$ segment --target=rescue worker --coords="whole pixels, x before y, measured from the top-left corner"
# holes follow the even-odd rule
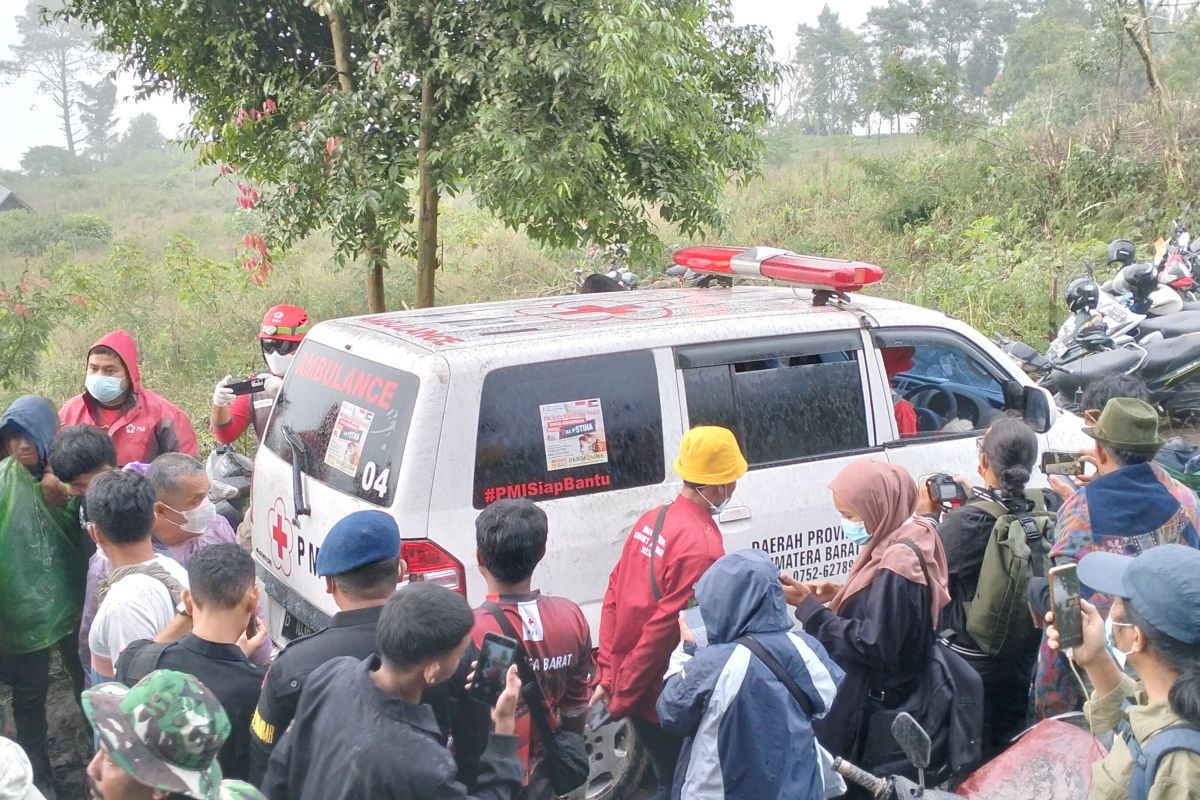
[[[85,391],[66,402],[58,412],[63,425],[92,424],[105,430],[112,439],[117,452],[119,467],[131,462],[150,462],[161,453],[181,452],[193,457],[197,456],[197,441],[191,422],[184,412],[166,399],[142,386],[136,341],[127,332],[119,330],[105,335],[89,350],[85,365]]]
[[[376,651],[376,629],[383,608],[404,576],[405,566],[400,557],[400,533],[394,518],[382,511],[368,510],[351,513],[332,526],[318,552],[316,568],[339,611],[325,630],[293,640],[279,655],[269,669],[251,723],[250,781],[261,784],[271,753],[294,718],[306,680],[315,669],[343,655],[363,660]],[[478,650],[469,645],[458,674],[447,683],[427,688],[422,701],[432,707],[443,737],[453,728],[460,773],[471,772],[487,743],[488,709],[480,704],[459,702],[465,698],[464,681]]]
[[[881,354],[888,379],[893,382],[898,374],[912,369],[914,365],[915,348],[911,346],[895,346],[880,349]],[[893,407],[898,432],[901,437],[911,437],[918,435],[918,422],[915,409],[911,402],[906,399],[893,389],[892,393]]]
[[[683,480],[683,490],[673,502],[645,513],[633,527],[611,576],[603,605],[591,704],[605,703],[614,719],[629,718],[641,743],[647,748],[658,783],[657,799],[665,800],[671,788],[682,739],[660,729],[656,706],[670,655],[681,639],[677,615],[694,601],[694,586],[707,569],[724,554],[721,534],[714,519],[726,506],[748,465],[732,431],[714,425],[693,428],[683,436],[674,469]]]
[[[214,388],[210,421],[210,429],[218,443],[229,444],[238,439],[247,428],[252,425],[256,439],[261,440],[272,409],[287,370],[294,359],[296,350],[309,329],[309,316],[302,307],[290,305],[277,305],[269,308],[263,318],[258,336],[263,358],[268,370],[253,377],[265,379],[262,389],[251,394],[235,395],[229,385],[234,382],[232,375],[226,375]]]

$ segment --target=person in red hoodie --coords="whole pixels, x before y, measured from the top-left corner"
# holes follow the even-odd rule
[[[910,346],[895,346],[881,349],[885,372],[890,381],[895,379],[897,374],[911,370],[914,365],[915,348]],[[901,437],[910,437],[918,435],[918,420],[913,404],[893,390],[894,415],[896,420],[898,432]]]
[[[197,440],[192,424],[184,412],[161,396],[142,387],[136,342],[128,332],[118,330],[105,335],[88,351],[85,370],[85,391],[65,403],[59,411],[63,425],[90,424],[105,430],[112,440],[117,453],[119,467],[134,461],[148,463],[164,452],[181,452],[193,457],[197,456]]]
[[[674,468],[683,481],[683,490],[673,502],[648,512],[635,523],[611,576],[603,605],[591,705],[606,704],[613,719],[629,718],[640,742],[648,751],[658,784],[657,798],[668,798],[682,741],[659,728],[656,706],[670,655],[680,641],[679,614],[694,601],[694,586],[707,569],[724,554],[721,534],[714,519],[726,506],[748,465],[732,432],[722,427],[700,426],[684,434]]]

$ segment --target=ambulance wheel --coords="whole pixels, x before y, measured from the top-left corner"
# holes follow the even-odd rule
[[[599,730],[586,729],[584,733],[587,751],[591,761],[591,772],[587,785],[570,796],[579,800],[630,800],[635,796],[649,763],[647,755],[638,744],[635,731],[627,719],[602,726]]]

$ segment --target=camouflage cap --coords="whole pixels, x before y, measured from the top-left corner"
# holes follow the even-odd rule
[[[238,780],[223,780],[220,785],[219,800],[266,800],[264,795],[252,785]]]
[[[156,670],[130,688],[118,683],[103,683],[83,692],[82,703],[85,713],[114,760],[136,781],[159,790],[180,793],[199,800],[220,800],[221,771],[215,757],[231,731],[229,719],[216,697],[194,676],[171,670]]]

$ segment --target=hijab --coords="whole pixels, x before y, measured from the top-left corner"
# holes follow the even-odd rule
[[[910,473],[902,466],[869,460],[858,460],[847,465],[828,486],[847,507],[862,519],[871,536],[852,566],[846,582],[831,601],[830,608],[837,614],[848,599],[869,586],[881,571],[890,571],[911,582],[926,586],[925,573],[917,556],[909,546],[901,543],[905,539],[912,541],[924,555],[932,583],[931,625],[935,625],[941,611],[949,602],[947,559],[932,521],[914,516],[917,507],[918,489]]]

